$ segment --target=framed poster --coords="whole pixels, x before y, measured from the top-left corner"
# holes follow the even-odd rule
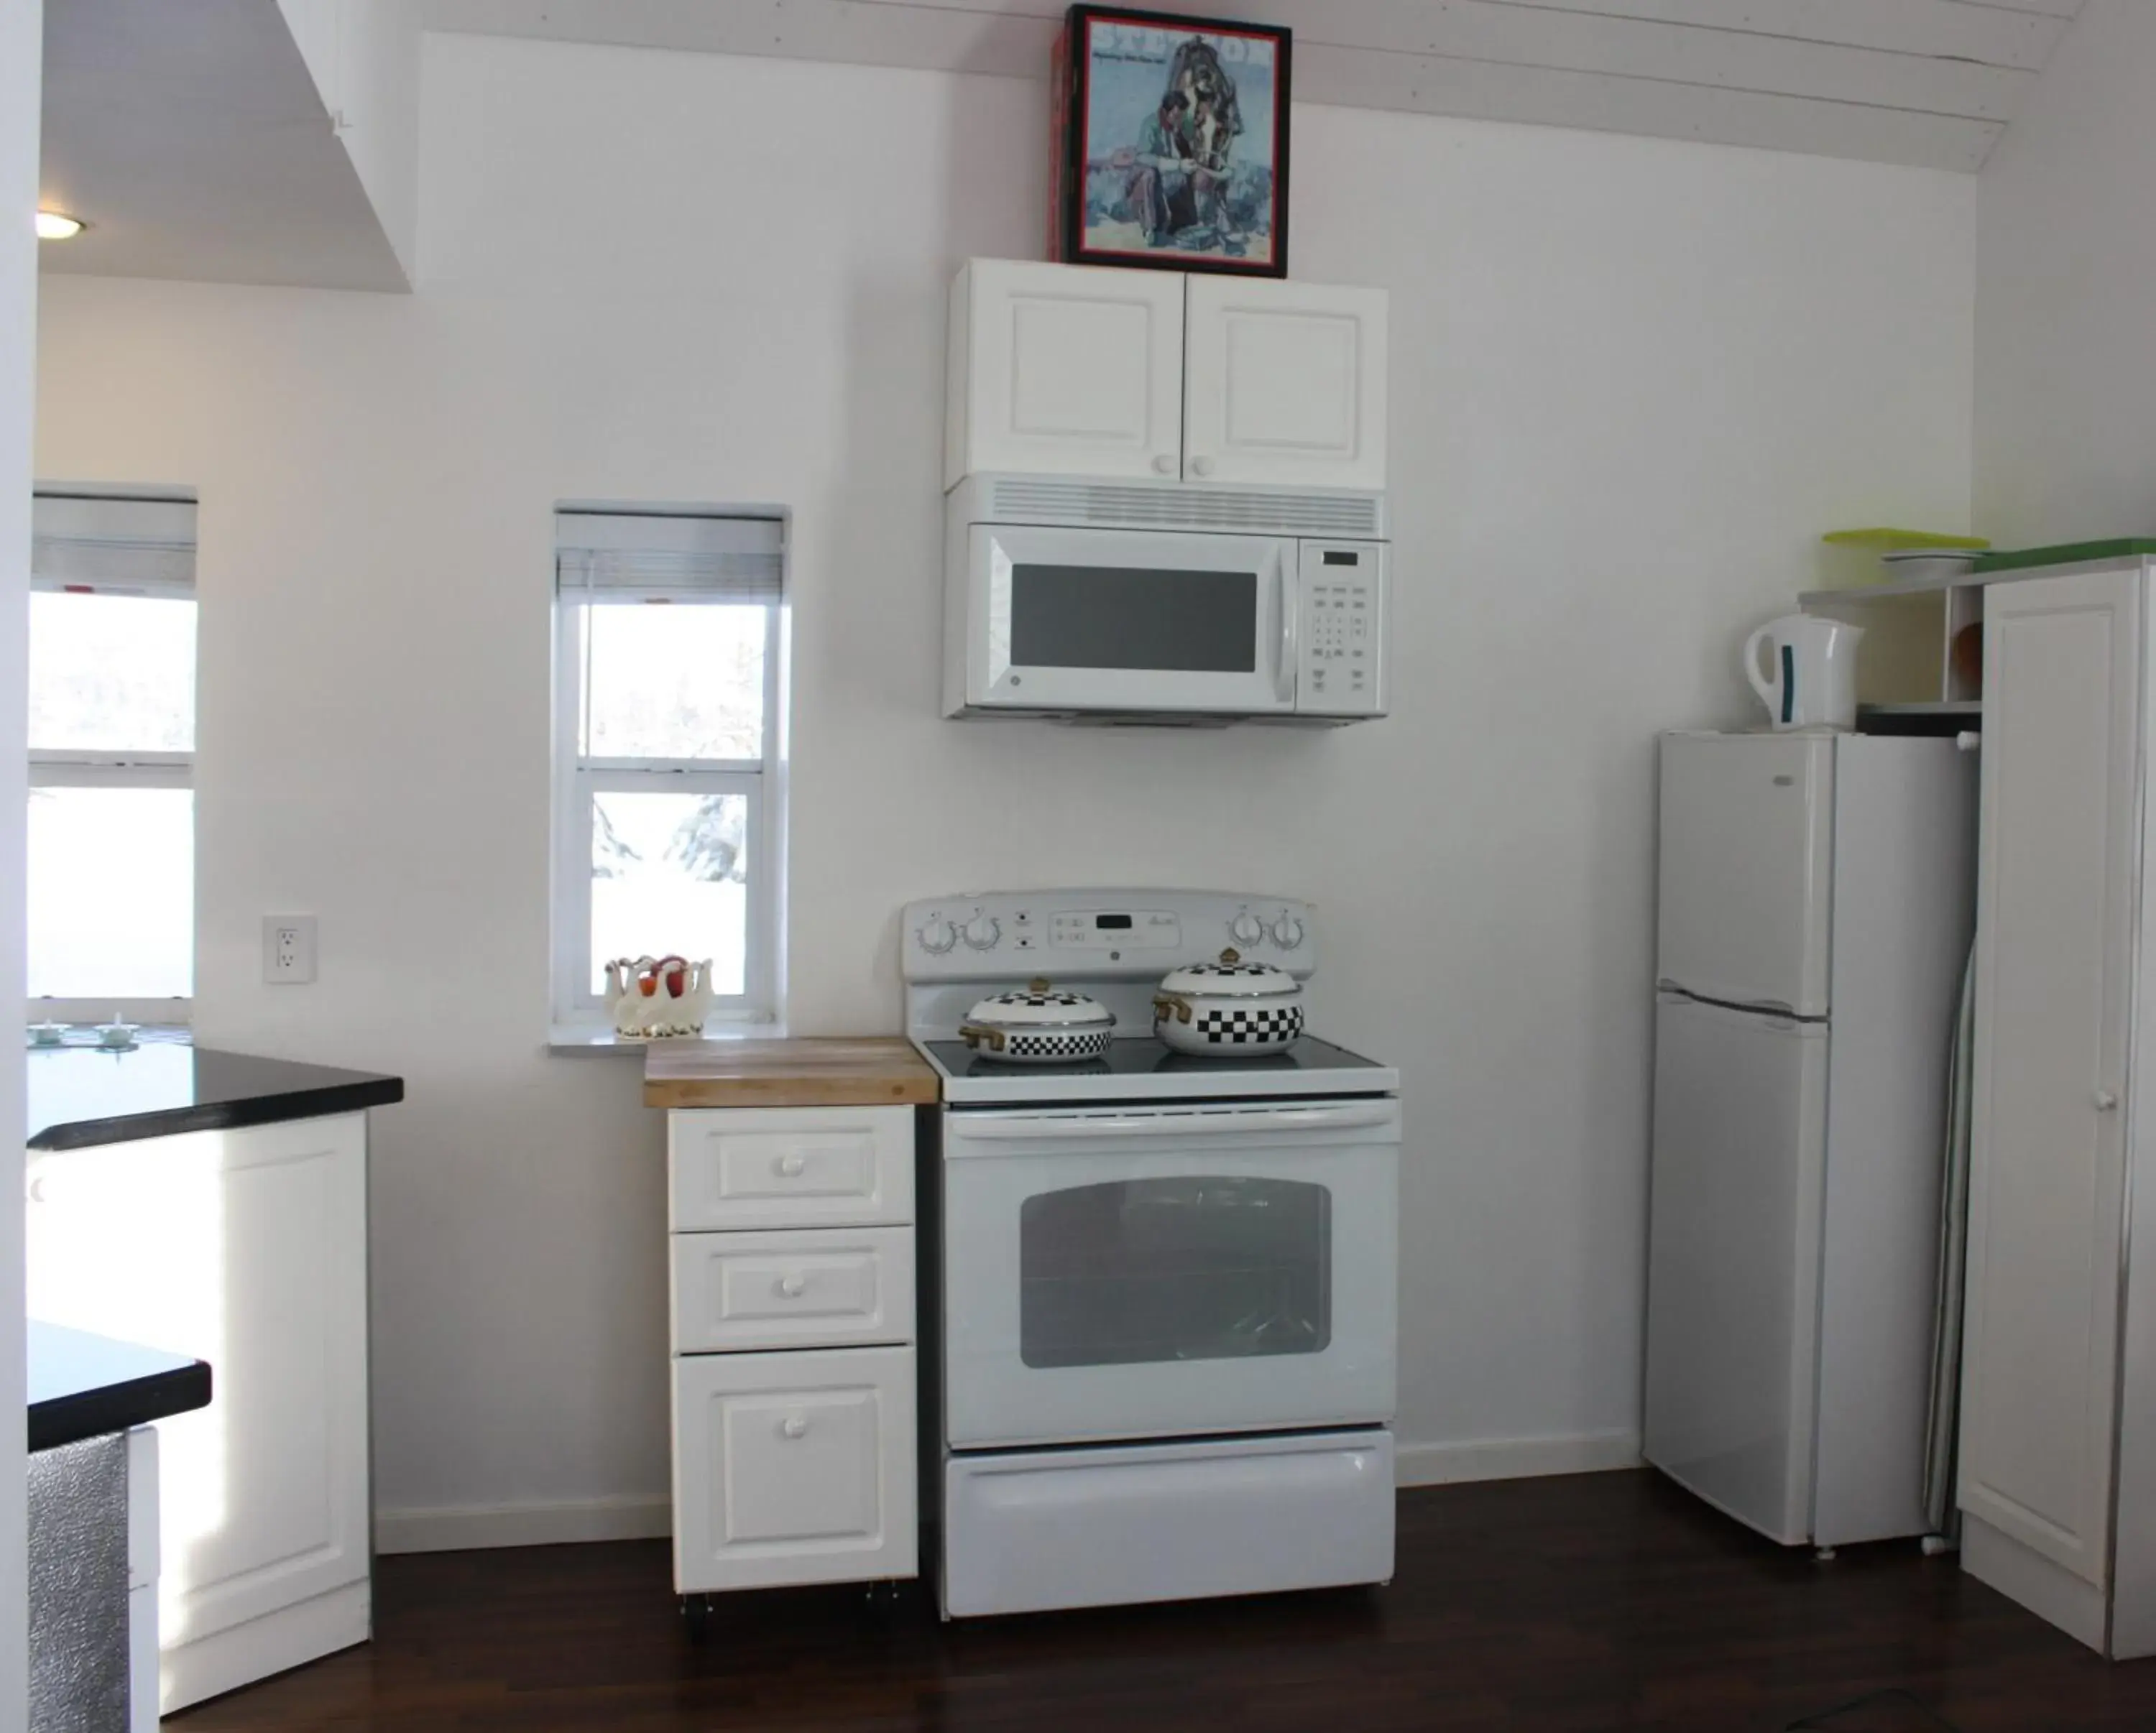
[[[1057,45],[1053,81],[1057,167],[1052,254],[1065,262],[1283,276],[1286,270],[1291,32],[1283,29],[1081,3],[1072,7]]]

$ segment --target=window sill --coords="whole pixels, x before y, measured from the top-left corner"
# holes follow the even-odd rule
[[[557,1026],[551,1029],[547,1050],[549,1056],[577,1058],[642,1055],[655,1046],[666,1044],[665,1040],[634,1039],[620,1036],[608,1026]],[[665,1038],[678,1040],[762,1040],[786,1038],[785,1027],[775,1023],[713,1023],[699,1037]]]

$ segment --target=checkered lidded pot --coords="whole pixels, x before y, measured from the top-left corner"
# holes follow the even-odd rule
[[[1012,1064],[1065,1064],[1097,1059],[1106,1052],[1116,1020],[1113,1013],[1088,996],[1055,987],[1047,980],[1035,978],[1024,989],[997,994],[975,1002],[958,1032],[966,1043],[986,1058]]]
[[[1231,948],[1222,952],[1218,961],[1189,964],[1174,970],[1163,979],[1153,999],[1156,1034],[1169,1047],[1183,1053],[1215,1058],[1252,1057],[1279,1052],[1302,1034],[1304,1017],[1301,985],[1289,972],[1266,963],[1246,961]]]

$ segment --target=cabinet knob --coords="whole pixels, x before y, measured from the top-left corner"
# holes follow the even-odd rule
[[[792,1416],[786,1418],[781,1424],[781,1431],[783,1436],[789,1439],[798,1439],[804,1437],[808,1428],[808,1422],[804,1417]]]
[[[799,1177],[805,1171],[805,1158],[798,1153],[791,1153],[780,1157],[775,1164],[778,1173],[784,1177]]]
[[[2094,1092],[2093,1103],[2097,1111],[2107,1113],[2116,1110],[2119,1104],[2117,1094],[2110,1090],[2098,1089]]]
[[[777,1284],[778,1290],[782,1295],[788,1298],[799,1297],[805,1290],[805,1279],[798,1274],[790,1274],[781,1278]]]
[[[1177,467],[1175,459],[1171,454],[1163,454],[1155,456],[1152,460],[1152,466],[1156,472],[1164,475],[1173,475]]]
[[[1191,466],[1194,474],[1201,477],[1211,474],[1214,469],[1214,461],[1210,457],[1199,456],[1194,459]]]

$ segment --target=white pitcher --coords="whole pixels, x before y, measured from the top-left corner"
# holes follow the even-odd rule
[[[1745,674],[1768,708],[1772,726],[1777,730],[1816,728],[1853,729],[1856,721],[1857,647],[1864,629],[1837,620],[1799,614],[1774,618],[1749,636],[1743,654]],[[1760,660],[1763,645],[1768,653],[1765,668]]]

